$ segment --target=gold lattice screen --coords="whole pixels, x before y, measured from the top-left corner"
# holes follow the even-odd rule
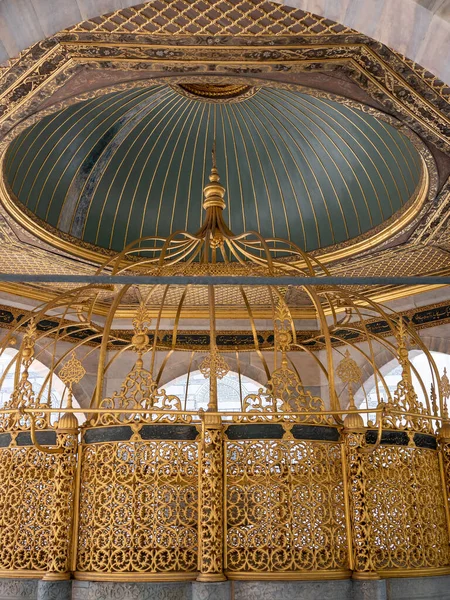
[[[300,572],[319,570],[344,570],[348,568],[347,544],[345,522],[344,488],[340,444],[323,442],[266,440],[262,441],[247,440],[228,442],[226,452],[227,467],[226,510],[227,534],[227,569],[231,572]]]
[[[72,33],[92,32],[96,33],[129,34],[227,35],[300,35],[305,36],[343,34],[353,33],[351,29],[327,19],[293,8],[271,2],[255,0],[180,0],[155,0],[157,1],[119,10],[110,14],[90,19],[68,29]]]

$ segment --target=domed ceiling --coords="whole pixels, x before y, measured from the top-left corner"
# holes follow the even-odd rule
[[[202,222],[202,193],[211,165],[211,146],[216,138],[218,168],[227,191],[225,218],[233,231],[256,230],[266,236],[288,238],[309,251],[337,244],[362,235],[379,226],[402,208],[415,193],[421,180],[422,159],[410,140],[390,125],[365,112],[331,100],[285,89],[269,88],[235,91],[221,103],[206,97],[196,98],[192,90],[156,85],[119,91],[75,104],[41,120],[21,133],[10,146],[5,159],[5,177],[13,193],[26,208],[54,228],[89,243],[109,249],[120,250],[128,243],[142,236],[165,236],[176,230],[188,230],[194,234]]]

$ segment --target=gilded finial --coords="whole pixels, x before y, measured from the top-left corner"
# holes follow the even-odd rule
[[[407,327],[403,317],[400,317],[396,336],[397,340],[397,350],[398,358],[399,362],[402,367],[402,381],[405,381],[411,388],[412,384],[411,371],[410,367],[409,356],[407,345],[408,338],[407,335]]]
[[[73,351],[69,360],[63,366],[59,373],[60,378],[66,386],[68,390],[67,405],[67,409],[73,409],[73,385],[79,383],[86,373],[86,371],[81,362],[77,357],[75,351]],[[59,433],[72,433],[76,431],[78,427],[78,421],[74,413],[65,413],[59,420],[57,423],[57,429]]]
[[[229,367],[227,363],[221,354],[220,354],[215,346],[213,346],[210,352],[204,359],[198,368],[205,378],[209,378],[211,374],[218,378],[218,379],[222,379],[229,371]]]
[[[343,383],[347,385],[349,404],[348,408],[351,410],[356,410],[354,399],[353,385],[358,384],[361,380],[362,375],[361,370],[356,361],[352,358],[348,349],[347,349],[344,357],[341,362],[337,365],[336,373]],[[346,416],[344,420],[344,426],[348,429],[357,429],[363,427],[364,423],[360,414],[352,413]]]
[[[134,349],[139,355],[139,357],[148,350],[150,340],[149,339],[148,333],[151,323],[151,318],[149,309],[145,304],[141,302],[137,310],[133,320],[134,334],[131,341]],[[139,360],[141,362],[140,357]]]
[[[450,424],[448,410],[448,400],[450,397],[450,381],[445,366],[444,368],[443,374],[440,379],[439,386],[443,401],[442,414],[443,419],[439,433],[439,438],[446,440],[450,440]]]
[[[225,189],[220,183],[220,177],[217,169],[216,158],[216,145],[214,139],[212,150],[212,166],[209,178],[210,183],[204,187],[204,198],[203,207],[205,210],[211,207],[217,207],[223,210],[226,206],[224,201]]]

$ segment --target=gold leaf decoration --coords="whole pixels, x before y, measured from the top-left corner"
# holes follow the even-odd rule
[[[229,371],[229,367],[227,363],[217,350],[216,348],[212,348],[210,353],[206,356],[198,368],[205,378],[209,378],[211,374],[215,375],[218,379],[222,379]]]
[[[86,373],[86,371],[81,362],[73,351],[70,359],[64,365],[59,373],[59,376],[63,383],[71,389],[73,385],[79,383]]]

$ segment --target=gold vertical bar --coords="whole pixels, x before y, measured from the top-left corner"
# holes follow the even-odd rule
[[[78,444],[78,457],[75,484],[75,488],[73,510],[72,541],[71,545],[70,570],[75,573],[77,566],[77,558],[78,538],[80,499],[81,475],[82,458],[83,444]]]
[[[224,437],[223,442],[223,514],[222,518],[223,528],[223,560],[224,570],[228,569],[227,568],[227,451],[228,441]]]
[[[343,481],[344,503],[347,542],[348,550],[348,555],[349,569],[353,571],[354,569],[354,560],[352,538],[352,530],[350,514],[350,502],[348,484],[348,475],[346,462],[347,458],[344,445],[341,441],[341,458]]]
[[[450,542],[450,519],[449,500],[447,484],[446,479],[443,459],[442,452],[442,445],[441,448],[438,450],[439,464],[441,479],[444,497],[444,503],[449,540]]]
[[[201,569],[202,541],[201,533],[202,534],[201,520],[202,492],[202,463],[203,449],[205,442],[205,426],[204,419],[202,416],[200,439],[198,442],[198,508],[197,506],[198,514],[197,539],[198,553],[197,568],[199,572]]]

